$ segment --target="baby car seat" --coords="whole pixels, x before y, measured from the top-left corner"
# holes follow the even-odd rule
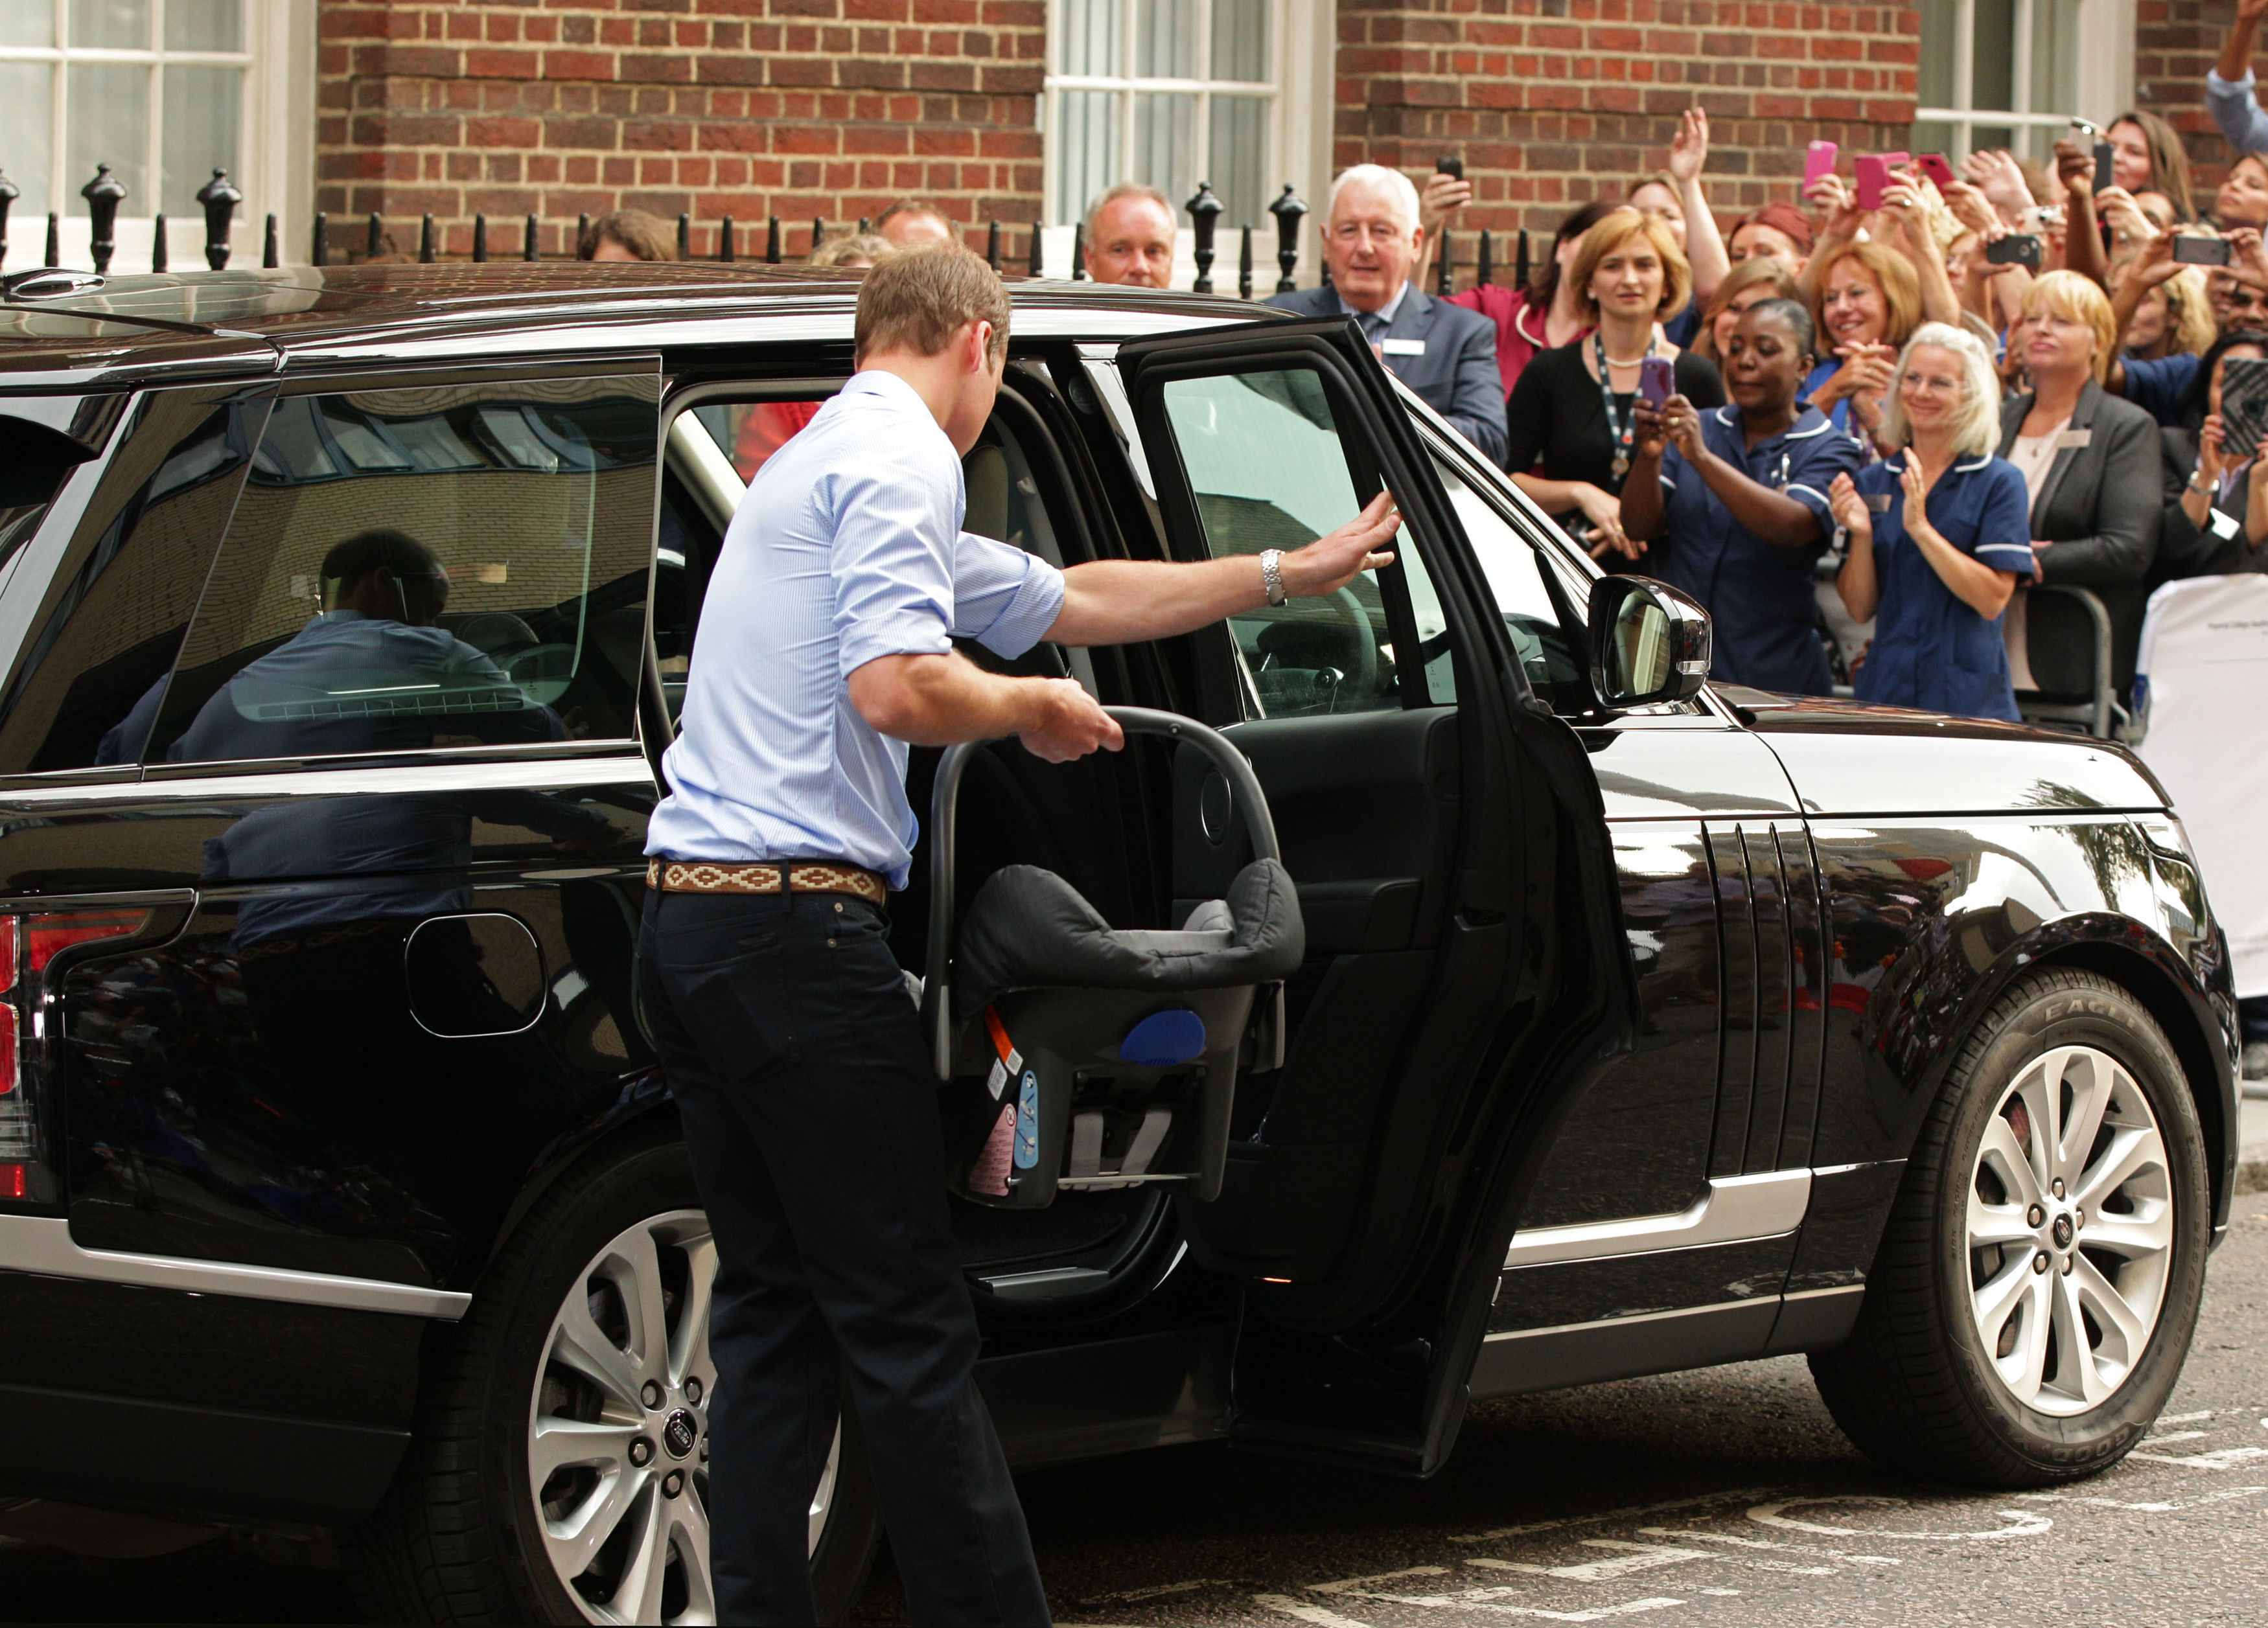
[[[924,1009],[939,1078],[976,1092],[990,1129],[980,1149],[955,1171],[954,1190],[979,1203],[1020,1209],[1049,1204],[1057,1190],[1175,1182],[1201,1201],[1219,1194],[1236,1078],[1256,993],[1266,985],[1271,1003],[1304,955],[1304,932],[1294,884],[1281,863],[1271,817],[1250,764],[1221,734],[1186,718],[1145,708],[1108,708],[1126,732],[1162,734],[1204,750],[1228,784],[1257,856],[1236,876],[1225,898],[1200,903],[1178,930],[1115,930],[1065,879],[1042,868],[1013,864],[993,874],[979,890],[952,941],[957,790],[975,744],[950,748],[937,770],[930,831],[932,887]]]

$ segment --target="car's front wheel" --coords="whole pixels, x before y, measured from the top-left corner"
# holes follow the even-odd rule
[[[2210,1232],[2206,1159],[2198,1114],[2180,1065],[2155,1020],[2124,988],[2091,972],[2051,968],[2027,977],[1994,1004],[1962,1050],[1909,1162],[1850,1341],[1810,1360],[1821,1393],[1844,1431],[1873,1458],[1911,1475],[2003,1486],[2040,1485],[2097,1472],[2132,1449],[2167,1401],[2187,1353],[2200,1297]]]
[[[715,1623],[706,1518],[707,1414],[717,1382],[706,1337],[716,1252],[681,1146],[670,1142],[600,1159],[563,1177],[532,1209],[499,1258],[431,1383],[416,1441],[384,1511],[349,1544],[354,1572],[373,1616],[399,1622]],[[846,1616],[874,1553],[878,1516],[854,1432],[840,1432],[810,1507],[814,1590],[822,1622]]]

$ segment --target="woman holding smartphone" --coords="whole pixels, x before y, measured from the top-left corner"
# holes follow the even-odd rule
[[[2161,430],[2164,500],[2161,545],[2151,583],[2191,576],[2268,571],[2268,460],[2259,457],[2260,448],[2228,445],[2224,409],[2230,363],[2250,363],[2268,372],[2268,333],[2242,329],[2221,336],[2205,354],[2204,366],[2183,406],[2184,425]]]
[[[1898,362],[1883,424],[1884,437],[1899,450],[1854,475],[1837,475],[1830,490],[1831,512],[1851,543],[1836,586],[1851,616],[1877,626],[1854,686],[1859,700],[2015,722],[2019,719],[1999,622],[2016,586],[2034,573],[2025,482],[2015,467],[1992,453],[1999,436],[1999,385],[1992,359],[1977,338],[1949,324],[1929,323],[1914,333]]]
[[[1522,371],[1507,403],[1507,469],[1515,483],[1550,515],[1575,518],[1589,531],[1594,554],[1614,551],[1634,559],[1641,551],[1623,532],[1618,495],[1634,456],[1637,428],[1634,408],[1643,373],[1654,377],[1658,400],[1675,392],[1703,407],[1719,407],[1725,400],[1717,369],[1663,339],[1657,325],[1685,308],[1690,289],[1690,268],[1666,224],[1633,209],[1623,206],[1608,213],[1585,233],[1568,273],[1580,311],[1595,326],[1585,338],[1535,356]]]
[[[1767,690],[1819,695],[1831,693],[1832,678],[1817,624],[1813,568],[1827,545],[1830,528],[1828,492],[1836,478],[1858,468],[1858,448],[1797,392],[1813,363],[1815,342],[1809,313],[1792,297],[1771,297],[1751,306],[1737,320],[1726,345],[1725,378],[1733,405],[1705,413],[1675,394],[1658,411],[1640,400],[1636,456],[1621,498],[1625,533],[1650,543],[1646,568],[1697,599],[1712,616],[1712,674],[1721,680]]]

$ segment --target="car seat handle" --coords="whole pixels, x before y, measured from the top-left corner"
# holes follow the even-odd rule
[[[954,887],[958,795],[968,761],[985,742],[964,742],[947,748],[939,759],[933,785],[929,830],[931,884],[922,1013],[939,1080],[950,1080],[954,1042],[950,995],[950,957],[956,904]],[[1265,796],[1248,759],[1224,734],[1190,718],[1158,709],[1113,706],[1104,709],[1129,734],[1157,735],[1187,742],[1204,752],[1229,785],[1233,801],[1249,836],[1255,858],[1281,861],[1278,837]]]

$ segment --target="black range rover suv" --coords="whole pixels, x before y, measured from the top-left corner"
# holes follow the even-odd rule
[[[1011,1456],[1023,1465],[1206,1438],[1423,1476],[1445,1462],[1469,1398],[1800,1351],[1856,1442],[1913,1474],[2025,1486],[2095,1471],[2137,1441],[2176,1381],[2232,1186],[2233,1008],[2224,944],[2163,792],[2117,748],[2013,728],[1710,687],[1699,614],[1664,589],[1606,578],[1335,323],[1282,321],[1233,302],[1027,282],[998,413],[967,464],[969,525],[1060,561],[1251,550],[1335,525],[1383,481],[1407,517],[1399,561],[1348,590],[1153,645],[1028,656],[1114,702],[1175,712],[1222,729],[1256,774],[1306,920],[1306,961],[1254,1007],[1216,1199],[1103,1171],[1028,1209],[954,1201],[988,1345],[981,1376]],[[0,319],[0,1492],[188,1522],[336,1534],[376,1613],[411,1620],[709,1621],[702,1438],[711,1247],[632,994],[644,832],[709,569],[749,476],[849,373],[853,277],[764,268],[493,266],[10,279]],[[1004,744],[964,765],[951,898],[1012,862],[1054,869],[1118,928],[1177,925],[1247,857],[1226,785],[1188,742],[1143,735],[1121,753],[1050,768]],[[829,1610],[846,1610],[873,1551],[877,1518],[851,1427],[813,1497],[813,1558]],[[924,870],[893,913],[902,962],[922,972],[934,886]],[[391,550],[390,598],[343,598],[355,550]]]

